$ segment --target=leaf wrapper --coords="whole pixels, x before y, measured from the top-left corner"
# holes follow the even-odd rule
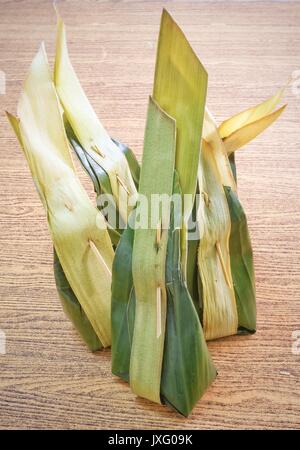
[[[22,92],[18,107],[19,123],[18,137],[24,149],[24,153],[40,196],[47,213],[47,218],[55,249],[65,275],[75,295],[103,346],[110,345],[111,336],[110,323],[110,295],[111,269],[113,257],[113,251],[103,216],[93,206],[75,174],[63,123],[61,110],[52,81],[44,47],[42,46],[33,61]]]
[[[259,120],[265,116],[271,113],[282,98],[285,88],[282,88],[274,95],[257,105],[253,107],[247,109],[243,111],[224,121],[218,128],[221,139],[227,138],[227,137],[241,128],[254,122]]]
[[[247,223],[246,216],[236,194],[228,187],[224,187],[225,192],[229,208],[231,221],[231,230],[229,243],[231,270],[233,279],[235,295],[237,305],[239,333],[248,332],[253,333],[256,329],[256,311],[255,288],[255,280],[252,249]]]
[[[167,312],[163,361],[161,379],[161,400],[184,416],[188,416],[199,399],[215,378],[217,373],[208,351],[200,321],[182,274],[180,263],[180,230],[173,225],[182,218],[174,218],[174,211],[172,208],[167,250],[166,267]],[[128,227],[124,232],[117,248],[113,265],[112,292],[112,372],[126,381],[130,380],[129,370],[135,315],[136,296],[133,285],[131,264],[134,235],[134,230]],[[175,172],[173,193],[180,193],[178,178]],[[132,211],[130,221],[134,225],[136,211]]]
[[[202,320],[205,336],[207,340],[236,334],[238,327],[238,318],[230,265],[229,240],[231,227],[229,210],[219,173],[217,147],[213,147],[203,140],[198,178],[201,195],[198,213],[198,222],[200,234],[200,239],[198,253],[198,268],[201,281],[202,309]]]
[[[166,234],[161,236],[160,251],[167,251],[166,260],[157,250],[155,243],[156,230],[141,230],[129,228],[124,231],[117,248],[113,265],[112,290],[112,372],[128,381],[136,393],[151,400],[168,404],[184,415],[188,415],[195,404],[216,375],[216,371],[210,358],[197,312],[188,291],[182,272],[180,260],[180,229],[178,225],[182,218],[182,212],[172,208],[170,229]],[[153,180],[153,164],[155,164],[158,178],[162,183],[163,190],[166,194],[166,186],[170,186],[170,173],[172,177],[171,192],[181,195],[178,178],[173,175],[172,159],[170,159],[172,136],[169,131],[165,136],[163,113],[150,102],[149,108],[139,192],[146,195],[159,192],[160,188]],[[158,283],[166,289],[162,291],[161,320],[161,333],[157,334],[156,288]],[[130,225],[136,227],[138,207],[131,216],[129,221]]]
[[[160,402],[160,383],[165,331],[166,309],[165,266],[169,220],[170,216],[170,198],[172,194],[174,167],[175,162],[176,128],[175,121],[167,115],[150,99],[148,109],[141,174],[139,184],[139,198],[137,212],[141,206],[141,214],[146,215],[147,223],[141,223],[141,228],[136,228],[134,236],[132,267],[136,301],[135,321],[130,364],[130,384],[133,391],[137,394],[156,402]],[[152,208],[152,194],[158,196],[166,196],[167,203],[156,212]],[[147,202],[148,206],[147,215],[144,207],[145,203],[140,200],[142,195]],[[161,235],[159,242],[157,242],[157,226]]]
[[[86,315],[72,289],[64,273],[56,252],[54,251],[54,271],[56,286],[65,313],[71,321],[83,340],[92,352],[102,349],[102,345],[99,339]]]
[[[175,168],[178,173],[182,191],[182,195],[189,194],[185,198],[181,242],[181,255],[183,270],[186,275],[187,255],[187,245],[186,226],[193,207],[197,181],[197,172],[207,87],[207,73],[181,30],[166,10],[163,10],[161,22],[157,53],[153,93],[153,97],[165,112],[176,120],[177,131],[176,154]]]
[[[230,277],[233,283],[235,303],[237,312],[236,333],[241,334],[254,332],[256,327],[255,277],[254,276],[253,259],[250,239],[245,214],[239,201],[237,196],[236,177],[236,169],[234,152],[229,154],[226,150],[225,142],[223,142],[211,115],[207,111],[209,121],[206,121],[204,128],[204,149],[206,140],[210,142],[211,150],[213,155],[219,154],[216,175],[217,183],[224,187],[230,220],[229,234],[227,233],[228,242],[222,251],[223,256],[226,252],[230,259],[227,258],[227,266],[226,271],[230,273]],[[202,290],[205,285],[205,279],[202,278]],[[228,314],[225,310],[224,320],[228,318]],[[205,303],[204,303],[202,315],[205,315]],[[228,171],[228,167],[230,167],[231,177]],[[230,166],[225,162],[227,158]],[[203,170],[207,174],[210,170]],[[230,269],[227,267],[230,260]],[[216,293],[214,298],[219,299]],[[252,124],[244,126],[252,126]],[[238,130],[233,133],[238,133]],[[199,264],[200,270],[201,275],[201,268]]]
[[[56,52],[54,76],[54,81],[57,92],[65,112],[66,117],[83,149],[92,156],[106,173],[108,177],[113,195],[122,220],[126,223],[129,213],[136,201],[137,191],[126,158],[123,153],[110,137],[97,116],[82,88],[71,63],[69,56],[67,47],[65,26],[60,17],[58,15]]]
[[[223,140],[227,154],[229,155],[244,146],[265,130],[267,128],[275,121],[276,121],[281,114],[285,110],[286,105],[285,105],[274,112],[263,117],[240,128],[225,138]]]

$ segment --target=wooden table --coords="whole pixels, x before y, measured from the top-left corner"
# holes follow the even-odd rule
[[[239,193],[249,218],[249,225],[253,242],[257,280],[258,330],[253,337],[234,337],[208,343],[220,375],[187,420],[166,408],[135,397],[126,384],[110,374],[110,351],[94,354],[88,352],[62,311],[55,288],[52,269],[52,248],[44,213],[18,144],[4,116],[4,108],[14,112],[22,83],[31,60],[41,41],[45,40],[51,64],[53,60],[55,33],[55,15],[50,1],[0,1],[0,69],[6,74],[6,95],[0,95],[1,108],[0,245],[0,328],[6,333],[6,355],[0,355],[0,428],[151,428],[168,429],[231,428],[300,428],[300,388],[299,381],[300,345],[292,350],[294,332],[300,329],[300,101],[300,81],[286,90],[287,110],[278,122],[237,155]],[[151,93],[157,40],[162,4],[168,9],[183,29],[209,73],[208,105],[219,121],[271,95],[292,76],[300,78],[300,42],[300,4],[287,2],[257,3],[113,1],[94,1],[61,1],[60,10],[67,25],[71,57],[83,85],[97,112],[111,135],[129,144],[140,157],[142,150],[147,97]],[[91,183],[81,171],[82,182],[93,196]]]

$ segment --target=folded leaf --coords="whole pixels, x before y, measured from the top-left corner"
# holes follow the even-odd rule
[[[113,141],[123,153],[124,154],[126,159],[129,166],[130,172],[134,182],[137,189],[139,184],[140,170],[140,166],[135,155],[131,149],[126,145],[114,139],[112,139]]]
[[[70,124],[65,121],[65,125],[68,138],[76,154],[82,165],[90,177],[93,183],[95,192],[97,196],[97,206],[102,213],[104,205],[107,212],[109,210],[110,214],[104,214],[108,223],[108,230],[114,247],[118,244],[121,234],[126,225],[121,218],[114,199],[108,175],[99,162],[99,157],[95,152],[91,151],[89,153],[81,146],[70,125]],[[130,148],[125,145],[114,140],[116,144],[124,154],[128,162],[130,170],[133,176],[136,187],[138,187],[140,168],[138,161]]]
[[[237,176],[235,160],[235,153],[231,153],[228,157],[232,173],[233,176],[236,184],[237,184]]]
[[[81,336],[84,341],[93,352],[103,347],[98,337],[93,329],[71,287],[64,273],[56,252],[54,251],[54,273],[57,290],[64,310],[67,315]],[[7,116],[10,123],[15,132],[25,156],[28,159],[25,148],[24,148],[21,137],[18,118],[7,112]],[[42,202],[44,202],[43,198],[41,197]]]
[[[67,48],[65,28],[61,19],[58,15],[57,36],[54,79],[56,89],[64,110],[66,117],[82,147],[91,155],[108,175],[112,191],[120,214],[126,224],[128,215],[135,203],[137,194],[136,188],[125,156],[116,144],[112,141],[107,132],[99,120],[83,90],[70,61]]]
[[[166,321],[165,338],[160,390],[162,402],[167,404],[183,415],[188,416],[193,407],[216,376],[216,371],[208,351],[198,315],[184,281],[180,265],[180,230],[174,226],[181,221],[181,212],[177,218],[173,217],[176,210],[172,207],[167,250],[166,269],[167,313]],[[112,372],[129,382],[130,357],[135,317],[136,297],[132,277],[131,267],[132,261],[131,257],[134,237],[134,229],[129,227],[124,231],[117,248],[113,267],[112,290]],[[175,172],[173,193],[180,194],[178,178]],[[134,226],[135,222],[135,211],[133,211],[129,222]]]
[[[150,99],[148,109],[147,121],[144,142],[144,147],[139,186],[139,197],[144,195],[148,205],[148,212],[143,209],[142,213],[146,213],[147,227],[135,229],[132,264],[133,280],[136,298],[136,306],[133,338],[130,365],[130,385],[134,393],[156,402],[160,403],[160,384],[165,332],[166,310],[165,264],[170,213],[170,203],[157,212],[157,224],[152,223],[154,213],[151,200],[152,195],[160,196],[165,195],[169,203],[173,188],[173,179],[175,159],[175,138],[176,128],[175,121],[167,115]],[[157,226],[162,236],[157,243]]]
[[[200,240],[198,254],[198,267],[202,285],[202,309],[203,313],[202,320],[203,328],[206,339],[213,339],[230,335],[236,334],[238,327],[238,320],[236,303],[233,286],[230,263],[229,246],[230,227],[231,227],[229,211],[222,183],[218,169],[216,151],[204,140],[202,144],[198,178],[201,197],[198,212],[198,223],[200,234]]]
[[[258,105],[254,107],[249,108],[243,111],[224,121],[219,127],[219,131],[221,138],[225,138],[236,131],[240,128],[258,120],[272,112],[276,106],[280,101],[283,95],[285,87],[279,90],[274,96],[272,96]]]
[[[240,333],[251,332],[255,331],[256,321],[255,282],[251,244],[247,227],[246,217],[237,196],[236,187],[236,169],[234,157],[234,153],[229,154],[229,161],[231,169],[231,177],[229,176],[228,167],[224,162],[228,157],[228,153],[224,150],[225,144],[221,138],[211,115],[210,116],[211,121],[205,120],[203,136],[211,143],[211,153],[206,152],[210,157],[215,158],[219,153],[219,161],[224,164],[215,164],[216,182],[212,184],[216,190],[216,184],[224,187],[227,203],[227,209],[223,201],[223,210],[226,214],[227,231],[226,242],[222,249],[221,245],[215,247],[216,248],[222,268],[228,279],[228,285],[231,285],[230,277],[233,282],[235,303],[236,307],[235,324],[236,332]],[[201,290],[203,297],[203,310],[202,314],[204,330],[206,333],[205,316],[208,324],[213,324],[217,317],[216,311],[211,310],[211,315],[207,315],[205,308],[206,303],[215,307],[218,306],[218,311],[222,310],[219,305],[221,296],[216,292],[209,301],[205,303],[205,290],[211,294],[212,290],[206,289],[207,283],[207,277],[203,276],[202,272],[205,266],[201,266],[199,261],[199,272],[201,276]],[[209,193],[206,193],[205,199],[208,207],[203,210],[207,213],[212,214],[214,210]],[[228,311],[229,316],[219,316],[225,324],[230,316],[230,308]],[[205,179],[209,173],[206,167],[202,167]],[[214,228],[211,221],[209,226],[211,236],[215,236],[212,232]],[[208,135],[208,124],[210,124],[212,132],[209,135],[214,137],[210,139]],[[203,245],[200,237],[199,256]],[[203,149],[206,148],[206,141],[203,141]],[[221,232],[225,233],[226,227],[224,226]],[[217,237],[212,237],[211,245],[215,238],[217,242]],[[222,209],[218,207],[218,215]],[[218,288],[222,285],[218,280]],[[222,196],[219,192],[219,198],[221,201]],[[210,164],[210,171],[214,165]],[[232,302],[232,310],[235,304]],[[230,218],[228,223],[228,213]]]
[[[223,185],[230,186],[233,191],[236,191],[236,185],[231,169],[230,164],[226,150],[223,142],[218,131],[217,125],[213,117],[206,107],[205,112],[203,128],[203,132],[202,136],[204,141],[209,144],[210,148],[213,150],[214,154],[215,163],[217,167],[218,178]]]
[[[131,350],[133,335],[135,308],[135,294],[133,285],[132,270],[132,256],[134,237],[135,209],[133,210],[129,218],[130,225],[126,228],[120,238],[116,251],[112,269],[112,363],[112,373],[129,382],[129,372]]]
[[[18,107],[19,123],[19,133],[26,157],[33,177],[47,213],[47,218],[55,249],[65,275],[75,295],[103,346],[110,345],[111,334],[110,325],[110,289],[112,260],[114,255],[104,219],[100,213],[93,206],[75,174],[63,122],[61,110],[52,81],[44,47],[42,46],[33,61],[22,92]]]
[[[246,217],[237,196],[229,187],[224,187],[229,208],[231,221],[231,229],[229,245],[231,269],[232,273],[238,316],[238,325],[240,332],[245,330],[249,332],[254,332],[256,328],[256,311],[255,288],[255,279],[251,243],[248,230]]]
[[[85,313],[81,306],[70,285],[63,271],[62,267],[54,249],[54,272],[56,285],[62,304],[64,311],[71,321],[81,336],[81,337],[91,351],[101,350],[102,345],[99,339]]]
[[[195,195],[196,187],[196,176],[199,158],[199,153],[207,86],[207,73],[181,30],[166,10],[163,10],[161,22],[156,62],[153,97],[166,112],[175,119],[178,132],[176,147],[176,161],[175,166],[178,173],[182,194],[188,194]],[[190,204],[190,210],[186,211],[187,219],[191,212],[193,204]]]
[[[252,140],[261,133],[275,121],[281,114],[285,110],[286,105],[285,105],[274,112],[261,118],[242,127],[237,130],[223,139],[224,145],[228,155],[229,155],[238,149],[242,147]]]
[[[175,217],[176,211],[173,210],[169,234],[167,253],[166,280],[167,294],[167,310],[166,333],[161,385],[162,401],[174,408],[184,416],[188,416],[197,402],[215,378],[217,373],[209,353],[197,312],[184,280],[180,263],[180,230],[173,225],[180,221],[180,217]],[[180,194],[178,178],[175,172],[174,183],[174,193]]]
[[[188,194],[185,198],[184,207],[184,212],[181,241],[181,255],[184,273],[186,272],[187,256],[187,239],[186,232],[187,222],[192,211],[197,181],[197,171],[199,156],[201,136],[207,87],[207,73],[181,30],[165,9],[162,14],[156,62],[153,97],[168,114],[175,119],[177,128],[176,157],[175,168],[179,175],[180,183],[183,195]]]

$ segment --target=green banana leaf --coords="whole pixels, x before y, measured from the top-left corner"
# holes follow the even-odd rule
[[[135,184],[135,185],[137,189],[139,184],[140,170],[140,166],[133,151],[127,146],[124,144],[112,138],[112,140],[124,154],[128,163],[133,180]]]
[[[235,182],[237,183],[237,176],[235,160],[235,154],[233,151],[229,156],[228,158],[229,160],[230,165]]]
[[[138,395],[159,403],[160,399],[160,385],[165,329],[167,300],[165,282],[165,265],[170,214],[170,199],[172,195],[176,144],[176,122],[169,116],[150,98],[149,100],[139,187],[139,201],[137,205],[137,218],[143,222],[138,222],[135,230],[133,251],[132,266],[133,279],[137,302],[130,365],[130,387]],[[167,204],[159,204],[156,211],[153,201],[154,194],[158,198],[166,197]],[[147,200],[147,208],[144,207],[143,199]]]
[[[132,255],[134,236],[135,210],[133,210],[129,218],[130,225],[123,232],[116,250],[112,270],[112,367],[112,373],[129,382],[129,374],[131,347],[132,342],[135,311],[135,294],[133,285],[132,268]]]
[[[178,173],[181,187],[183,194],[190,194],[194,197],[196,190],[199,155],[207,87],[207,72],[194,52],[182,31],[167,11],[164,9],[162,15],[157,53],[153,91],[153,97],[165,112],[176,120],[176,125],[178,132],[176,147],[176,160],[175,167]],[[189,217],[193,206],[193,201],[186,211],[187,217]]]
[[[112,216],[117,219],[112,223],[108,222],[110,226],[108,229],[112,242],[115,247],[118,243],[121,234],[126,225],[123,222],[116,208],[116,202],[112,200],[113,193],[111,187],[109,176],[96,160],[97,155],[93,158],[92,154],[88,152],[82,147],[70,125],[65,118],[65,126],[68,138],[77,156],[83,167],[92,180],[95,192],[97,196],[97,204],[100,210],[103,208],[99,200],[100,195],[105,194],[107,195],[106,199],[107,203],[106,208],[110,209]],[[134,154],[130,148],[123,144],[113,139],[111,140],[118,146],[125,156],[129,166],[135,186],[138,187],[140,168],[139,164]]]
[[[72,65],[69,55],[67,44],[65,26],[59,14],[57,14],[57,30],[56,49],[53,81],[59,98],[66,117],[83,148],[98,162],[108,175],[115,202],[118,207],[118,211],[124,222],[127,222],[128,215],[131,210],[133,205],[129,204],[129,200],[136,201],[137,192],[126,157],[116,144],[112,140],[98,118],[83,89]]]
[[[157,52],[153,92],[153,97],[165,112],[175,119],[177,131],[175,167],[178,173],[183,196],[187,194],[185,198],[181,245],[181,257],[184,274],[186,275],[187,257],[187,246],[186,225],[192,211],[196,191],[199,156],[207,88],[207,73],[182,31],[167,11],[164,9],[162,14]]]
[[[238,334],[250,333],[254,333],[256,329],[256,311],[255,288],[255,280],[252,249],[247,224],[246,216],[235,192],[232,191],[230,187],[224,187],[230,213],[231,223],[231,230],[229,244],[231,269],[233,280],[238,316]]]
[[[246,217],[236,193],[231,190],[229,186],[224,188],[229,208],[231,220],[231,231],[229,245],[230,251],[231,267],[238,313],[238,334],[253,333],[256,329],[255,275],[254,276],[253,258],[250,238],[248,230]],[[243,111],[222,123],[219,128],[219,134],[223,139],[235,181],[237,182],[237,177],[235,159],[235,150],[246,144],[276,120],[284,110],[285,106],[273,111],[276,106],[281,99],[285,88],[282,88],[273,96],[256,106]]]
[[[71,287],[103,346],[107,346],[111,344],[110,307],[110,296],[111,270],[114,253],[103,216],[97,213],[97,209],[93,206],[76,175],[65,133],[62,111],[53,84],[44,45],[42,44],[31,65],[18,104],[18,111],[19,119],[13,119],[12,124],[22,147],[33,178],[44,207],[55,250]],[[66,298],[66,288],[61,277],[57,278],[60,284],[62,297]],[[96,226],[96,220],[103,225],[101,228]],[[59,269],[56,264],[57,274]]]
[[[237,174],[235,160],[235,152],[227,153],[223,144],[220,133],[220,127],[218,129],[211,115],[206,111],[206,117],[204,138],[211,141],[212,147],[216,152],[222,148],[221,154],[226,153],[230,164],[230,174],[221,172],[222,176],[222,183],[227,203],[230,226],[228,237],[229,263],[236,308],[236,334],[252,333],[255,331],[256,323],[255,284],[251,244],[247,226],[246,216],[238,199],[236,186],[237,178]],[[226,122],[226,127],[235,127],[239,122],[239,118],[247,121],[252,117],[254,110],[252,109],[249,114],[242,114],[237,116],[237,123],[234,117]],[[201,288],[201,281],[199,278],[199,292]],[[230,178],[233,182],[230,185]]]
[[[256,330],[256,304],[255,277],[251,242],[245,213],[236,193],[229,187],[224,187],[230,214],[231,222],[231,230],[229,244],[231,268],[238,314],[238,334],[243,334],[254,333]],[[237,183],[237,175],[235,159],[235,151],[229,155],[229,160],[232,172]]]
[[[192,299],[183,276],[180,261],[180,241],[181,237],[180,230],[173,225],[181,219],[175,217],[173,213],[169,234],[166,269],[166,280],[168,303],[167,325],[161,385],[162,400],[182,414],[187,417],[197,402],[215,378],[217,373],[209,353],[200,321]],[[180,193],[180,187],[178,178],[175,171],[174,184],[174,193]]]
[[[79,333],[83,340],[91,351],[97,351],[103,347],[81,307],[79,302],[71,288],[69,283],[64,273],[56,252],[54,251],[54,271],[56,286],[63,308],[65,312]],[[112,194],[109,179],[106,173],[101,167],[80,145],[70,125],[65,118],[65,126],[68,138],[76,154],[82,165],[92,180],[95,192],[98,196],[102,193]],[[114,140],[127,159],[136,186],[138,186],[140,167],[133,153],[130,148]],[[107,228],[114,247],[118,244],[122,230],[118,230],[111,228]]]
[[[83,310],[66,277],[54,248],[54,271],[56,287],[64,310],[66,314],[71,321],[83,340],[91,351],[96,351],[101,349],[102,345],[86,315]],[[101,171],[103,171],[99,165],[98,168],[98,174],[94,172],[92,164],[88,154],[82,148],[78,142],[69,124],[64,120],[66,130],[68,138],[72,146],[82,165],[90,177],[93,183],[95,192],[99,195],[101,191],[99,178],[103,184],[108,190],[110,187],[109,181],[104,172],[100,177]],[[107,228],[113,245],[117,245],[120,235],[115,230]]]
[[[112,334],[113,372],[130,382],[132,390],[139,395],[155,401],[167,403],[184,415],[188,415],[194,405],[217,374],[208,352],[199,318],[185,280],[187,266],[190,290],[195,290],[195,270],[197,241],[190,249],[190,257],[187,259],[186,225],[193,208],[197,181],[197,172],[207,81],[207,74],[192,50],[185,37],[168,13],[164,9],[162,17],[157,57],[153,95],[159,106],[153,108],[154,103],[149,105],[139,192],[147,197],[155,193],[167,193],[178,192],[179,182],[183,188],[181,194],[190,194],[192,199],[183,211],[175,212],[181,217],[173,217],[173,223],[168,233],[163,233],[157,250],[154,230],[124,231],[115,255],[112,274]],[[173,116],[176,121],[177,139],[175,157],[179,180],[174,191],[169,183],[174,177],[174,141],[171,129]],[[182,213],[184,213],[184,225],[181,229]],[[158,182],[152,181],[154,171]],[[127,256],[132,252],[132,260]]]
[[[213,380],[217,374],[207,348],[199,318],[183,277],[180,265],[180,230],[174,227],[174,211],[172,211],[167,252],[166,266],[167,312],[166,328],[161,383],[161,401],[187,417],[195,404]],[[129,226],[123,233],[116,251],[112,272],[112,373],[129,382],[130,357],[135,315],[135,306],[136,302],[132,276],[132,253],[134,237],[134,230]],[[174,192],[180,192],[178,177],[175,171],[174,184]],[[133,224],[135,211],[133,211],[129,221]]]
[[[194,227],[191,229],[189,220],[189,224],[188,241],[187,260],[186,281],[189,292],[199,316],[200,320],[202,320],[200,313],[202,306],[202,290],[199,290],[198,279],[198,274],[199,274],[197,262],[198,249],[200,240],[199,229],[197,219],[197,202],[195,197],[193,209],[190,218]],[[197,194],[199,194],[199,190],[197,186]]]
[[[96,351],[102,348],[102,345],[73,291],[64,273],[56,252],[54,251],[54,271],[56,286],[63,308],[68,317],[71,321],[88,347],[92,351]],[[109,179],[105,171],[91,157],[81,146],[76,138],[70,125],[65,121],[65,126],[68,138],[74,150],[82,165],[90,177],[93,183],[94,189],[97,195],[104,193],[112,194]],[[129,164],[134,176],[134,181],[138,184],[139,172],[139,165],[132,151],[125,145],[115,141],[128,160]],[[116,230],[112,228],[107,228],[113,244],[116,248],[120,238],[120,233]]]
[[[57,289],[64,311],[73,324],[88,347],[92,351],[96,351],[101,349],[102,345],[92,326],[83,310],[70,285],[65,275],[55,250],[54,251],[54,275]]]

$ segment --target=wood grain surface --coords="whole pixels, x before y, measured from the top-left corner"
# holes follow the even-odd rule
[[[286,90],[287,109],[278,122],[237,155],[239,193],[247,214],[254,248],[257,282],[258,332],[252,337],[233,337],[208,343],[219,373],[217,379],[198,404],[189,418],[185,419],[167,408],[135,397],[125,383],[110,374],[110,350],[93,354],[86,349],[62,311],[55,288],[52,267],[52,246],[46,224],[45,215],[18,144],[5,118],[4,108],[16,113],[16,104],[27,69],[41,41],[45,41],[51,65],[53,61],[56,21],[51,1],[33,0],[6,1],[0,0],[0,70],[6,74],[6,93],[0,96],[0,147],[1,155],[0,178],[0,329],[6,333],[6,355],[0,355],[0,428],[10,428],[189,429],[218,428],[300,428],[300,352],[292,351],[293,333],[300,328],[300,81]],[[152,87],[157,37],[162,6],[166,7],[183,29],[209,73],[208,105],[219,121],[271,95],[292,76],[300,78],[300,4],[287,2],[218,2],[92,1],[61,1],[59,7],[67,26],[70,53],[77,73],[98,114],[111,135],[130,145],[137,155],[141,156],[147,103]],[[91,183],[81,171],[81,179],[92,196]]]

